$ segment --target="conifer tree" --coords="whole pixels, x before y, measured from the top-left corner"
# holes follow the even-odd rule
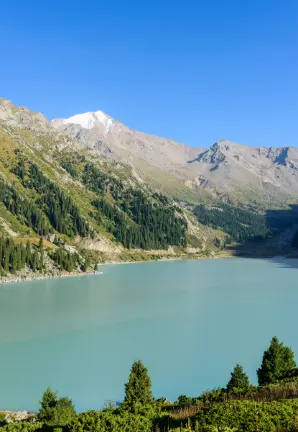
[[[44,257],[43,244],[43,239],[44,238],[40,237],[39,246],[40,257],[39,264],[39,272],[42,273],[43,271],[43,261]]]
[[[32,266],[31,266],[34,273],[38,269],[39,265],[39,263],[38,254],[36,250],[35,249],[33,254],[32,261]]]
[[[250,385],[248,377],[244,371],[242,366],[238,364],[237,364],[231,374],[231,377],[227,385],[227,391],[229,392],[237,390],[243,390],[247,389]]]
[[[27,240],[26,247],[26,259],[27,263],[30,263],[31,261],[31,248],[29,240]]]
[[[89,258],[88,254],[86,254],[85,259],[82,270],[85,272],[87,272],[90,265]]]
[[[152,402],[151,380],[148,374],[148,371],[141,361],[137,361],[133,363],[130,373],[128,382],[125,385],[125,402],[130,406],[131,406],[137,403],[144,405]]]
[[[269,348],[264,352],[263,358],[261,366],[257,371],[259,385],[264,385],[272,383],[275,383],[281,379],[283,379],[288,374],[296,367],[296,363],[294,359],[294,355],[292,349],[279,342],[278,337],[273,337],[270,344]]]
[[[64,426],[68,425],[75,416],[75,411],[72,400],[66,397],[58,399],[57,393],[52,391],[49,386],[44,393],[41,402],[40,400],[41,407],[38,416],[39,420],[43,422],[48,426]]]

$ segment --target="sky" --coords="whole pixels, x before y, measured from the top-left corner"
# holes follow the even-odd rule
[[[1,0],[0,50],[1,54],[0,75],[0,96],[36,111],[41,111],[49,120],[56,117],[69,117],[78,113],[101,110],[136,130],[173,139],[197,147],[206,147],[223,138],[239,143],[256,146],[298,146],[298,0],[62,0]]]

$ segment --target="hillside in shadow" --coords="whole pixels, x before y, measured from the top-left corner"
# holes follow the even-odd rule
[[[298,248],[294,248],[292,245],[293,238],[298,230],[298,204],[291,204],[288,209],[268,210],[266,211],[265,216],[266,225],[271,234],[266,238],[254,237],[246,241],[242,244],[232,244],[228,249],[234,256],[252,258],[268,258],[288,267],[298,268],[298,260],[286,258],[298,258]]]

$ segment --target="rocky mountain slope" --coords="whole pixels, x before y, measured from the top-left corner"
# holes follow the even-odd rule
[[[15,106],[8,101],[0,99],[0,234],[14,241],[3,240],[1,247],[0,272],[5,267],[17,271],[19,267],[29,265],[24,274],[28,276],[31,270],[41,268],[41,272],[50,270],[54,274],[59,270],[71,271],[85,269],[100,261],[136,260],[179,256],[187,254],[200,255],[211,255],[217,253],[216,239],[224,238],[225,234],[200,224],[189,209],[146,184],[139,176],[133,167],[116,158],[112,159],[88,147],[79,140],[58,131],[39,113],[34,113],[26,108]],[[41,236],[44,240],[43,250],[39,245]],[[27,254],[23,246],[29,241]],[[105,128],[111,127],[107,120]]]
[[[206,191],[210,194],[227,202],[238,202],[254,204],[263,208],[269,208],[283,206],[287,203],[297,202],[298,192],[298,149],[293,147],[270,148],[262,147],[256,148],[233,143],[226,140],[222,140],[214,144],[207,150],[190,147],[172,140],[157,137],[134,131],[101,111],[75,115],[67,119],[55,119],[50,123],[54,128],[74,138],[80,143],[91,149],[96,154],[103,154],[112,159],[119,160],[131,165],[137,170],[141,177],[175,197],[182,198],[183,194],[190,201],[195,202],[198,196],[203,196]]]
[[[26,108],[14,106],[10,101],[0,100],[0,274],[21,272],[20,276],[31,277],[34,272],[56,275],[65,272],[92,270],[98,262],[154,259],[164,257],[215,256],[230,244],[243,244],[252,239],[262,240],[275,247],[271,237],[285,230],[293,236],[297,222],[297,148],[268,149],[247,147],[223,140],[204,150],[192,148],[171,140],[159,138],[134,131],[100,111],[48,122],[42,114],[32,112]],[[292,243],[287,233],[287,246]]]

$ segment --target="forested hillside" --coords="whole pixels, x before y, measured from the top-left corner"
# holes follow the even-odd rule
[[[13,273],[20,277],[31,277],[38,269],[40,276],[48,274],[56,275],[62,271],[94,271],[98,263],[108,261],[133,261],[175,257],[194,258],[217,255],[230,242],[244,243],[249,239],[263,240],[286,227],[282,222],[295,223],[295,218],[273,213],[269,215],[256,204],[224,203],[205,190],[195,196],[195,192],[181,194],[187,187],[183,183],[183,188],[165,195],[158,189],[154,189],[145,182],[141,169],[95,152],[68,135],[61,134],[39,113],[34,113],[25,108],[16,107],[6,100],[0,100],[0,233],[3,237],[3,250],[8,249],[6,259],[2,256],[1,271],[3,275]],[[15,264],[15,255],[22,255],[21,249],[29,243],[34,260],[24,257]],[[44,261],[42,267],[38,262],[40,237],[44,243]],[[20,262],[25,263],[20,269]]]
[[[2,249],[8,253],[2,256],[1,267],[2,275],[12,273],[26,277],[37,271],[42,275],[50,272],[95,270],[98,262],[109,260],[138,260],[157,258],[164,256],[179,256],[188,254],[187,247],[192,246],[192,254],[205,255],[216,253],[217,249],[214,243],[215,235],[221,235],[205,228],[194,221],[190,213],[172,199],[151,188],[139,179],[130,166],[106,159],[102,156],[97,158],[84,147],[80,146],[72,139],[55,131],[40,114],[31,112],[25,108],[18,108],[4,100],[0,104],[1,114],[0,131],[0,232],[3,236]],[[44,262],[40,265],[40,251],[37,247],[43,238],[44,250]],[[22,251],[30,249],[30,258]]]
[[[195,207],[194,212],[200,223],[216,228],[220,228],[230,236],[231,240],[242,243],[251,238],[265,238],[269,233],[269,229],[264,212],[256,212],[242,208],[223,203],[219,203],[216,205],[200,205]]]

